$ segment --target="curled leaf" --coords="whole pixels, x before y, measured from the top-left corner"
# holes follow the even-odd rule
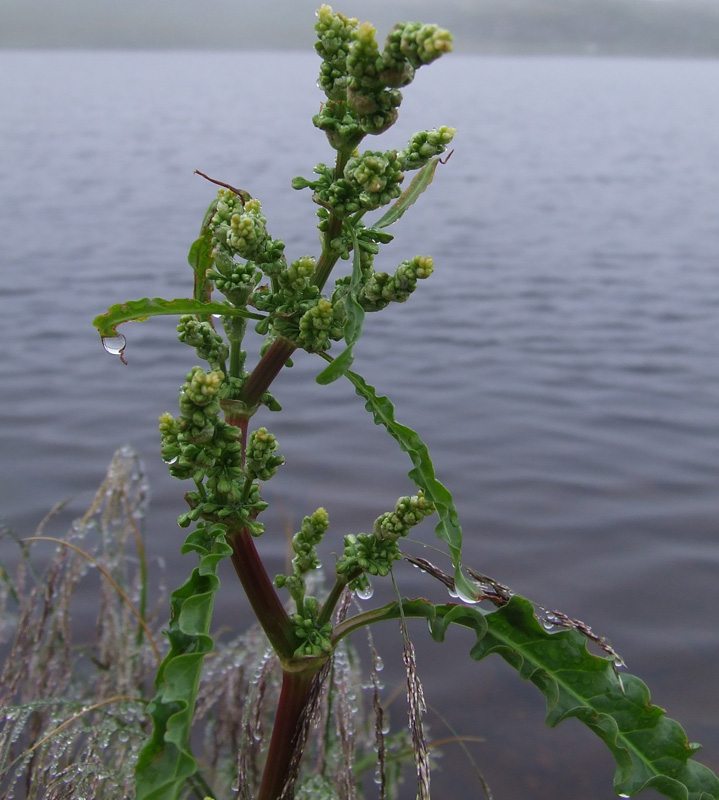
[[[92,321],[103,339],[111,339],[121,336],[117,331],[117,326],[130,321],[141,322],[155,316],[193,314],[205,315],[214,314],[225,316],[236,316],[260,320],[264,319],[263,315],[258,314],[220,302],[204,302],[196,299],[182,298],[167,300],[160,298],[145,298],[138,300],[112,305],[106,313],[98,316]]]

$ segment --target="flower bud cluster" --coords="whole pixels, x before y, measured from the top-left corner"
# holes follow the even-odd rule
[[[359,144],[366,134],[360,123],[359,117],[356,112],[349,108],[347,102],[343,100],[333,100],[322,106],[318,114],[313,117],[313,124],[325,133],[331,146],[336,150],[351,152]]]
[[[228,189],[220,189],[215,213],[210,223],[213,232],[214,240],[225,246],[230,252],[248,260],[255,260],[263,254],[268,237],[265,218],[261,213],[260,201],[253,199],[244,202],[241,197]]]
[[[360,208],[368,210],[376,209],[390,202],[401,194],[400,185],[404,178],[396,151],[380,152],[366,151],[359,156],[351,158],[344,169],[344,177],[348,181],[353,194],[356,198]]]
[[[332,651],[332,622],[327,622],[322,624],[318,623],[319,607],[317,599],[313,597],[306,597],[303,612],[295,614],[290,617],[294,632],[301,643],[294,652],[295,657],[308,656],[319,656]]]
[[[344,552],[336,566],[338,576],[344,575],[348,576],[359,571],[365,572],[373,576],[385,577],[391,569],[393,561],[401,559],[401,555],[396,540],[386,539],[380,539],[371,534],[360,533],[344,536]]]
[[[403,94],[398,90],[412,81],[416,69],[431,62],[453,47],[450,33],[433,25],[406,23],[395,27],[388,37],[382,52],[378,48],[375,28],[369,23],[358,24],[357,20],[335,14],[329,6],[323,5],[318,13],[316,50],[322,58],[319,83],[330,101],[313,120],[315,125],[325,131],[331,144],[335,149],[347,152],[357,145],[364,135],[382,133],[396,121]]]
[[[267,287],[263,287],[252,297],[252,303],[257,309],[287,315],[299,310],[303,304],[309,308],[307,301],[315,302],[319,295],[319,289],[311,283],[316,266],[314,257],[305,256],[278,270],[273,273],[273,285],[277,287],[276,291],[271,290]]]
[[[266,219],[261,212],[260,201],[254,198],[246,199],[228,189],[219,189],[215,213],[208,224],[213,236],[215,262],[219,272],[226,278],[230,280],[232,270],[229,266],[236,256],[261,265],[272,264],[283,259],[284,244],[280,239],[271,239],[266,228]],[[242,280],[238,274],[238,281]]]
[[[384,577],[390,572],[393,562],[401,558],[398,543],[398,539],[407,535],[411,527],[415,526],[434,511],[434,505],[427,500],[421,489],[416,496],[398,498],[394,511],[384,513],[375,520],[372,534],[361,533],[348,535],[344,539],[345,546],[342,557],[337,561],[336,570],[338,577],[345,576],[351,589],[367,588],[367,576]]]
[[[205,372],[200,366],[194,366],[188,375],[180,391],[179,405],[182,416],[187,425],[185,435],[197,440],[204,440],[212,436],[215,421],[220,409],[219,398],[220,390],[225,374],[219,371]]]
[[[317,12],[318,20],[315,27],[318,39],[315,45],[316,50],[322,59],[318,83],[330,100],[343,100],[346,90],[347,75],[346,62],[353,34],[359,22],[356,18],[349,18],[339,13],[334,13],[329,5],[323,4]]]
[[[266,428],[262,427],[250,434],[246,450],[245,474],[248,479],[266,481],[270,479],[276,472],[279,466],[285,463],[284,457],[276,454],[278,444],[275,436],[268,432]]]
[[[288,576],[278,574],[274,579],[275,586],[279,588],[286,587],[296,603],[299,613],[303,613],[305,609],[305,581],[304,576],[307,572],[319,568],[320,564],[316,549],[329,526],[328,512],[323,508],[319,508],[310,516],[304,518],[300,531],[293,536],[292,545],[295,555],[292,561],[293,574]],[[308,602],[313,599],[308,597]]]
[[[396,540],[407,535],[410,528],[418,524],[426,517],[434,513],[434,505],[425,498],[424,493],[420,490],[417,495],[401,497],[397,501],[394,511],[386,512],[376,519],[373,528],[373,534],[380,539]]]
[[[296,339],[297,343],[308,352],[322,352],[330,348],[332,340],[339,341],[343,336],[343,311],[341,305],[333,305],[331,301],[325,298],[320,298],[317,303],[304,313],[299,322],[299,329]]]
[[[209,322],[201,321],[191,315],[184,315],[180,317],[177,329],[180,341],[191,346],[195,347],[198,357],[208,362],[213,369],[224,374],[225,370],[225,362],[229,355],[229,347],[223,338],[217,333]]]
[[[397,66],[405,61],[415,70],[423,65],[431,63],[442,55],[452,50],[452,36],[448,31],[433,24],[425,24],[414,22],[410,22],[396,25],[388,36],[384,53],[385,62],[388,68]]]
[[[403,170],[415,170],[421,168],[433,158],[445,152],[447,145],[452,141],[457,129],[447,126],[442,126],[438,129],[417,132],[410,139],[407,147],[398,152],[398,161]]]
[[[401,194],[400,185],[404,178],[397,151],[392,150],[387,152],[367,151],[355,155],[347,161],[341,177],[335,178],[333,172],[324,164],[318,164],[313,171],[320,177],[312,181],[299,177],[294,179],[292,184],[295,189],[308,188],[314,189],[314,201],[339,216],[344,217],[363,211],[373,210],[389,203]]]
[[[393,85],[388,84],[384,78],[384,63],[375,38],[376,30],[370,23],[364,23],[357,28],[350,49],[347,60],[347,68],[349,79],[347,86],[347,105],[358,115],[361,128],[368,134],[378,134],[384,132],[396,121],[403,94]]]
[[[416,289],[418,280],[427,278],[433,271],[433,259],[429,256],[416,256],[411,260],[402,262],[392,276],[384,272],[375,272],[366,283],[359,298],[359,302],[366,311],[378,311],[385,307],[391,302],[405,302]]]
[[[245,262],[234,260],[228,248],[217,243],[212,252],[215,269],[209,272],[207,276],[214,280],[215,286],[222,293],[237,307],[245,306],[250,295],[259,281],[262,273],[257,269],[255,263],[251,261]]]

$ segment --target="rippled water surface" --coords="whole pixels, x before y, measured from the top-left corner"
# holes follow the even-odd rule
[[[408,303],[369,317],[355,363],[359,372],[395,401],[398,419],[422,432],[434,456],[438,476],[453,490],[465,529],[466,562],[542,604],[581,618],[610,641],[673,716],[706,748],[701,759],[719,769],[718,609],[719,603],[719,147],[719,62],[452,58],[421,73],[406,93],[401,120],[382,147],[400,146],[413,130],[445,123],[457,126],[456,151],[429,191],[402,222],[385,269],[420,251],[434,254],[437,272]],[[180,296],[190,291],[186,253],[214,191],[192,172],[197,168],[261,197],[272,234],[284,238],[291,258],[317,249],[310,195],[289,190],[289,180],[330,155],[309,119],[319,103],[313,56],[174,53],[1,53],[0,58],[0,168],[3,313],[1,319],[2,516],[17,532],[30,533],[51,505],[69,495],[90,496],[115,448],[128,441],[142,454],[152,481],[153,503],[148,525],[149,548],[166,559],[172,583],[190,570],[190,556],[179,556],[181,485],[167,477],[158,455],[156,419],[176,406],[177,390],[195,356],[173,340],[171,319],[126,326],[128,368],[104,353],[89,321],[113,302],[145,296]],[[542,696],[516,679],[499,659],[471,663],[469,638],[458,634],[442,648],[427,640],[420,625],[415,634],[434,736],[448,734],[438,710],[459,733],[485,737],[471,751],[498,799],[609,800],[612,766],[599,741],[572,721],[545,731]],[[284,563],[284,531],[321,504],[328,508],[336,536],[363,529],[410,490],[407,458],[376,428],[348,384],[315,385],[321,361],[301,354],[273,387],[287,414],[260,420],[277,434],[288,463],[265,492],[276,504],[262,545],[274,571]],[[468,762],[450,746],[433,778],[436,799],[482,794]],[[401,655],[393,626],[375,632],[385,659],[387,685],[402,682]],[[226,624],[248,621],[229,572],[218,616]],[[416,570],[399,570],[405,593],[439,595]],[[442,556],[414,548],[444,565]]]

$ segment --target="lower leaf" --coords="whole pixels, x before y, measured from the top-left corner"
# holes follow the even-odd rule
[[[214,647],[209,632],[215,594],[220,584],[217,574],[217,566],[220,560],[233,552],[224,539],[224,529],[218,526],[213,529],[198,528],[187,539],[183,552],[194,550],[200,554],[200,562],[186,582],[171,595],[171,619],[167,633],[170,643],[170,651],[161,664],[156,679],[157,693],[148,708],[153,724],[152,734],[140,754],[136,767],[136,800],[176,800],[188,778],[195,774],[197,765],[189,747],[191,724],[204,658]]]
[[[428,621],[431,635],[437,641],[442,641],[449,626],[455,624],[472,629],[478,638],[469,653],[476,662],[493,653],[499,655],[517,671],[521,678],[535,684],[546,697],[548,726],[553,726],[573,716],[592,729],[607,745],[617,764],[613,789],[622,796],[634,796],[648,787],[673,800],[719,800],[719,778],[707,767],[690,759],[700,746],[690,743],[680,724],[667,717],[664,710],[652,704],[647,686],[638,678],[627,673],[618,674],[613,660],[595,655],[587,651],[587,639],[575,628],[549,633],[539,624],[531,601],[516,595],[493,612],[466,605],[434,605],[425,600],[404,600],[401,605],[395,603],[346,621],[336,630],[337,639],[355,629],[359,624],[401,617],[425,617]]]

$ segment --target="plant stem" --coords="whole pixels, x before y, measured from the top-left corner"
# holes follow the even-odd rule
[[[291,659],[298,644],[292,631],[289,617],[282,604],[260,558],[248,528],[245,527],[237,531],[228,531],[227,541],[233,549],[232,562],[254,612],[273,648],[281,659]]]
[[[280,696],[261,786],[257,800],[279,800],[291,775],[295,751],[300,742],[302,722],[309,705],[314,681],[321,667],[315,663],[312,668],[301,672],[284,672]]]
[[[312,281],[321,291],[339,257],[339,251],[332,247],[332,241],[342,233],[343,219],[331,211],[323,239],[323,250],[316,266]],[[334,172],[335,178],[341,177],[351,153],[338,151]]]
[[[272,345],[255,367],[244,386],[239,399],[249,407],[258,406],[262,397],[296,348],[295,343],[283,338],[278,338]]]
[[[361,575],[363,571],[359,570],[355,574],[343,575],[342,578],[338,577],[325,602],[317,619],[318,627],[330,621],[331,616],[345,589],[350,582]]]

